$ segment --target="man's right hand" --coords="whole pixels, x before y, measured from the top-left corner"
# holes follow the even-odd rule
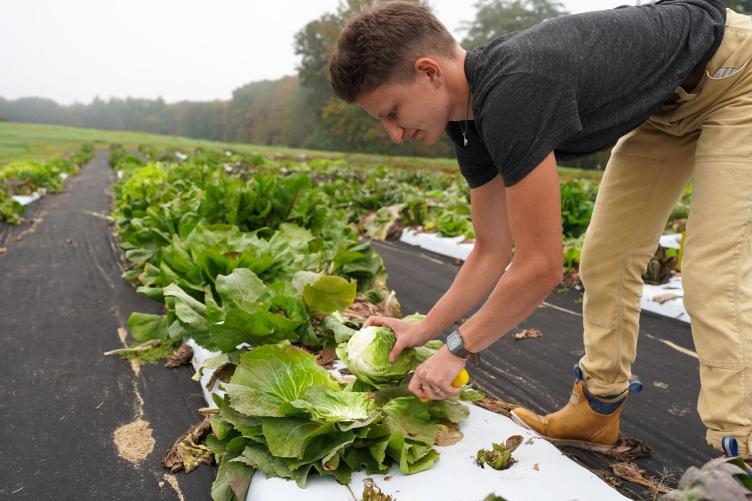
[[[432,339],[435,335],[426,329],[425,321],[417,322],[410,322],[391,317],[377,316],[370,316],[363,325],[364,328],[370,326],[383,326],[391,328],[396,333],[396,342],[389,355],[390,364],[394,362],[402,351],[406,348],[421,346]]]

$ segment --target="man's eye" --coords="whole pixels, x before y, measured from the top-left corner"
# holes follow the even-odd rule
[[[396,119],[397,114],[396,113],[396,108],[395,108],[386,116],[391,119]]]

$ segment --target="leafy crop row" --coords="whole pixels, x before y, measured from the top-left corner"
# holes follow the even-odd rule
[[[88,162],[93,156],[95,151],[94,146],[89,144],[83,144],[73,156],[68,159],[60,157],[46,162],[22,161],[16,161],[0,166],[0,220],[13,224],[19,224],[24,210],[22,205],[10,197],[13,195],[28,195],[38,192],[60,192],[63,188],[63,175],[75,174],[81,166]]]

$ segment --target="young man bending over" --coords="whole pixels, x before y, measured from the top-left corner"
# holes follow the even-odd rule
[[[398,335],[392,358],[405,348],[425,344],[485,299],[482,308],[448,337],[448,345],[418,368],[409,388],[420,397],[439,399],[458,392],[450,385],[470,353],[480,352],[525,319],[560,281],[563,272],[558,162],[613,147],[583,247],[580,275],[584,285],[584,356],[579,362],[571,400],[560,411],[542,417],[521,407],[514,411],[515,420],[556,442],[604,451],[616,443],[635,356],[643,274],[675,202],[691,178],[694,192],[687,229],[683,262],[684,303],[690,315],[702,386],[698,406],[710,446],[749,457],[752,423],[752,81],[752,21],[712,0],[664,0],[655,4],[559,17],[521,32],[503,35],[476,49],[465,52],[427,8],[417,3],[396,1],[378,4],[351,19],[340,35],[330,68],[334,92],[347,102],[355,102],[380,121],[393,141],[418,140],[433,145],[445,131],[453,141],[460,169],[470,187],[475,246],[453,283],[420,324],[411,324],[392,318],[370,317],[367,324],[391,326]],[[505,273],[514,248],[514,262]]]

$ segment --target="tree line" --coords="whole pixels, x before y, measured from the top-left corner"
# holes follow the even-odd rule
[[[337,10],[310,21],[297,32],[294,41],[295,54],[300,57],[297,75],[250,83],[234,90],[231,99],[204,102],[190,101],[167,103],[162,99],[95,99],[89,104],[60,105],[52,100],[42,98],[0,99],[0,119],[22,122],[47,123],[112,130],[133,130],[221,141],[386,154],[433,156],[453,156],[449,141],[445,140],[432,147],[411,141],[399,146],[390,141],[380,124],[356,106],[347,105],[334,97],[328,81],[328,58],[334,48],[337,36],[349,16],[374,0],[343,0]],[[503,33],[522,30],[544,21],[567,13],[558,0],[477,0],[475,19],[461,26],[465,36],[460,42],[465,49],[476,47]],[[574,162],[580,167],[604,166],[608,152]],[[752,13],[752,0],[728,0],[726,5],[740,12]]]

